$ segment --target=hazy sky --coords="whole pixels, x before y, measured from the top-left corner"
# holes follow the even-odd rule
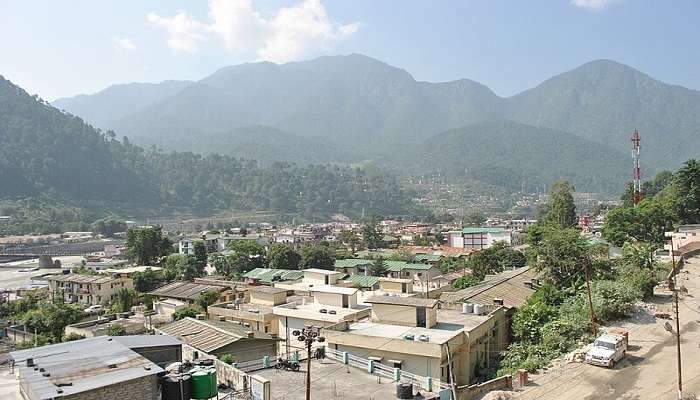
[[[159,81],[167,79],[199,79],[226,65],[263,60],[282,62],[311,58],[323,54],[363,53],[407,70],[418,80],[439,81],[470,78],[485,84],[501,95],[509,95],[533,86],[547,78],[594,59],[608,58],[627,64],[664,81],[700,90],[700,0],[512,0],[456,1],[362,0],[198,0],[127,1],[121,0],[0,0],[0,74],[45,99],[95,92],[111,84],[138,81]]]

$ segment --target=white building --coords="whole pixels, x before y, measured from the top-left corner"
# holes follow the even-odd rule
[[[485,227],[477,227],[473,228],[465,228],[461,231],[449,231],[447,237],[449,247],[462,248],[478,250],[489,248],[497,242],[503,242],[511,246],[514,240],[512,231],[503,228]]]

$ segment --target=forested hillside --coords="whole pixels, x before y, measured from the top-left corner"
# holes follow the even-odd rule
[[[314,154],[327,147],[343,150],[336,161],[370,159],[392,161],[435,134],[495,118],[504,118],[582,138],[628,152],[630,135],[635,128],[640,130],[645,169],[650,174],[661,169],[678,168],[680,161],[700,154],[700,143],[696,139],[700,131],[700,92],[658,81],[628,66],[605,60],[594,61],[554,77],[531,89],[508,98],[499,97],[484,85],[466,79],[440,83],[418,82],[406,71],[364,55],[332,56],[279,65],[265,62],[227,67],[131,114],[100,127],[112,129],[139,144],[160,146],[166,149],[210,149],[228,143],[222,150],[231,155],[239,155],[254,145],[247,138],[252,126],[265,127],[259,134],[261,146],[274,141],[275,133],[283,132],[289,143],[316,143]],[[287,146],[287,151],[276,151],[270,152],[284,160],[305,160],[309,152],[299,152],[299,146]],[[530,161],[541,164],[542,159],[535,153],[523,159],[527,168]],[[62,102],[71,111],[88,119],[80,110]],[[600,176],[609,172],[601,167],[592,171]],[[263,152],[253,152],[263,157],[269,157]]]
[[[392,177],[348,167],[310,165],[305,166],[283,163],[262,166],[253,161],[212,154],[204,156],[187,152],[166,152],[142,149],[125,138],[119,139],[110,131],[103,133],[94,129],[78,118],[58,110],[0,77],[0,202],[4,207],[0,214],[9,210],[17,215],[34,215],[25,209],[62,203],[73,210],[70,219],[86,219],[112,211],[125,213],[174,207],[185,207],[196,213],[207,213],[217,209],[270,210],[281,213],[298,213],[309,218],[338,212],[354,215],[364,212],[388,215],[415,212],[410,197]],[[60,219],[62,214],[58,212],[53,215]],[[52,219],[44,214],[39,219]]]
[[[409,157],[419,168],[415,171],[437,170],[456,180],[471,179],[519,191],[522,183],[552,184],[556,180],[564,179],[572,182],[578,191],[601,191],[612,193],[619,191],[626,181],[630,163],[629,156],[613,148],[562,132],[544,128],[539,128],[506,120],[499,119],[486,121],[439,134],[423,142]]]

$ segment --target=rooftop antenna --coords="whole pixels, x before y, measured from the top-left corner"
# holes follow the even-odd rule
[[[634,165],[633,174],[633,204],[636,206],[641,201],[642,197],[641,169],[640,164],[640,146],[641,138],[636,128],[631,138],[632,144],[632,153]]]

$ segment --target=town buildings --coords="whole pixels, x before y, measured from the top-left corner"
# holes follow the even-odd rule
[[[105,304],[116,299],[117,292],[122,289],[133,289],[133,280],[119,274],[103,275],[66,274],[64,275],[52,275],[46,278],[49,284],[49,293],[55,298],[61,298],[66,302],[90,305]]]

